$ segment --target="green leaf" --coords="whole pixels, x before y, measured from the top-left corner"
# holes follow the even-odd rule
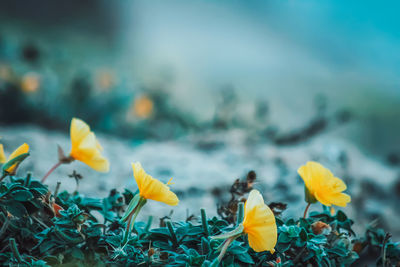
[[[199,226],[200,227],[193,227],[188,230],[186,234],[191,236],[195,235],[198,236],[196,235],[201,235],[203,233],[203,229]]]
[[[56,246],[57,244],[52,241],[46,241],[42,242],[39,248],[41,253],[44,253],[48,251],[52,248]]]
[[[85,258],[83,253],[79,248],[75,247],[74,246],[71,250],[71,255],[75,258],[82,260],[84,260],[84,258]]]
[[[236,259],[237,259],[242,262],[248,264],[253,264],[255,263],[250,255],[246,252],[246,253],[237,254],[235,255]]]
[[[330,253],[335,254],[339,256],[343,257],[347,255],[349,251],[345,248],[341,247],[334,247],[330,249],[327,249],[327,252]]]
[[[278,243],[287,243],[291,241],[291,238],[286,234],[288,233],[283,232],[279,234],[278,239]]]
[[[291,247],[291,243],[290,242],[286,243],[282,243],[278,242],[278,244],[276,246],[276,250],[280,252],[280,253],[284,253],[286,251]]]
[[[33,194],[30,192],[26,190],[17,190],[12,192],[12,198],[17,201],[28,201],[34,198]]]
[[[166,250],[171,250],[172,248],[172,247],[168,242],[160,241],[156,240],[158,241],[155,241],[152,243],[154,247],[156,247]]]
[[[303,228],[301,228],[301,230],[299,234],[300,239],[303,241],[307,241],[308,238],[306,230]]]
[[[247,253],[248,249],[240,246],[238,245],[231,245],[228,249],[228,251],[232,253],[233,254],[240,254]]]
[[[15,201],[6,201],[4,203],[8,212],[9,212],[14,216],[18,217],[22,217],[25,215],[27,215],[27,211],[24,205],[19,202]]]
[[[340,210],[339,210],[336,215],[336,219],[340,222],[345,222],[347,219],[347,217],[345,213]]]
[[[323,235],[316,235],[316,236],[310,239],[310,243],[311,242],[315,244],[326,244],[327,240],[327,238]]]

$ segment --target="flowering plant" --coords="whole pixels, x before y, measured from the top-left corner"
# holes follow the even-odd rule
[[[307,207],[302,218],[287,218],[284,214],[285,205],[276,203],[267,205],[260,191],[253,189],[255,173],[250,174],[245,183],[236,180],[232,187],[244,190],[241,199],[234,203],[234,209],[224,209],[224,217],[207,217],[206,209],[200,209],[199,216],[190,216],[184,221],[161,220],[159,227],[153,227],[153,216],[149,217],[147,222],[135,222],[137,216],[148,200],[158,201],[173,206],[178,205],[179,199],[169,188],[171,179],[165,184],[146,173],[139,162],[132,164],[133,172],[137,185],[137,191],[131,191],[127,188],[122,193],[112,189],[106,198],[89,198],[74,192],[60,191],[60,183],[54,193],[30,173],[22,177],[18,175],[18,167],[29,155],[29,146],[24,144],[6,158],[0,145],[0,155],[3,173],[0,188],[0,264],[11,266],[209,266],[349,266],[354,263],[361,264],[371,260],[381,266],[400,265],[400,244],[392,241],[389,234],[370,225],[363,236],[357,237],[352,228],[354,222],[342,211],[333,212],[327,208],[332,205],[344,206],[350,202],[350,196],[343,193],[347,185],[320,164],[311,162],[300,168],[298,172],[305,182]],[[108,171],[108,162],[101,154],[101,148],[89,127],[82,121],[73,118],[71,125],[72,152],[67,157],[60,151],[59,164],[68,163],[74,160],[82,161],[97,171]],[[320,212],[314,211],[307,215],[309,205],[318,201],[323,204]]]

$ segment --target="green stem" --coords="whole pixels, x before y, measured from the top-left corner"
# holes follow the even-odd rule
[[[41,180],[42,183],[44,183],[49,175],[63,163],[60,161],[56,163],[45,175]]]
[[[238,224],[242,223],[244,216],[244,204],[243,202],[239,202],[238,205],[237,221],[236,225],[240,225]]]
[[[134,223],[141,209],[146,203],[147,202],[146,199],[142,198],[140,198],[140,199],[136,206],[129,215],[127,219],[128,223],[127,222],[126,229],[124,235],[124,237],[122,243],[122,247],[123,247],[127,244],[128,240],[128,238],[134,225]]]
[[[61,183],[62,182],[57,182],[57,183],[53,197],[54,197],[54,202],[56,200],[59,190]]]
[[[29,187],[31,179],[32,173],[30,172],[28,172],[27,177],[26,177],[24,185],[27,187]]]
[[[227,250],[230,245],[235,239],[237,237],[231,237],[227,239],[224,242],[224,244],[222,248],[219,256],[218,257],[218,262],[221,262]]]
[[[201,212],[201,218],[203,230],[207,238],[210,235],[209,228],[207,220],[205,208],[204,210],[202,207]]]
[[[307,213],[309,208],[311,204],[312,203],[308,203],[305,209],[304,213],[303,218],[306,219]]]
[[[178,247],[179,244],[178,243],[177,238],[173,229],[172,223],[169,219],[167,222],[166,220],[166,224],[171,236],[172,242],[174,246],[174,247]]]
[[[208,254],[211,252],[211,249],[209,241],[204,237],[202,237],[201,240],[201,244],[203,255]]]
[[[18,250],[16,242],[14,238],[10,238],[9,241],[10,247],[12,252],[18,263],[22,263],[23,261],[23,260]]]
[[[132,222],[132,218],[133,214],[132,215],[128,217],[128,222],[126,226],[125,232],[124,233],[124,237],[121,245],[122,245],[123,248],[127,243],[130,232],[130,228],[131,228],[130,226]]]
[[[148,219],[147,223],[144,230],[145,230],[146,234],[148,232],[151,226],[153,220],[153,216],[149,216]]]

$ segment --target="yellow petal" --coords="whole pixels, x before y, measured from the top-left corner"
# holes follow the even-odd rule
[[[277,240],[277,228],[274,215],[270,208],[265,204],[263,199],[260,193],[256,190],[252,190],[249,195],[248,199],[245,204],[245,214],[243,223],[244,231],[248,234],[249,244],[252,249],[257,252],[265,251],[269,251],[274,254],[274,248],[276,244]]]
[[[109,172],[109,167],[110,169],[109,162],[105,157],[99,156],[98,157],[94,157],[81,162],[83,162],[95,170],[99,172]]]
[[[5,163],[7,159],[4,152],[3,144],[0,144],[0,162],[1,164]]]
[[[10,160],[22,154],[28,153],[29,151],[29,145],[25,143],[20,146],[9,156],[8,160]]]
[[[331,200],[330,200],[332,204],[337,206],[344,207],[351,201],[351,197],[347,194],[343,193],[338,193],[330,196]]]
[[[20,146],[9,156],[8,161],[9,161],[14,158],[20,156],[18,155],[24,154],[29,152],[29,145],[25,143]],[[6,172],[11,173],[14,171],[17,165],[17,163],[9,167],[6,171]]]
[[[75,118],[73,118],[71,122],[70,133],[71,140],[72,146],[73,147],[77,145],[79,145],[83,138],[85,138],[90,132],[90,127],[83,121],[79,119]]]
[[[73,118],[71,122],[71,126],[70,131],[72,148],[71,149],[70,155],[73,159],[78,160],[86,164],[95,170],[101,172],[109,172],[109,162],[105,157],[101,155],[102,148],[96,137],[94,133],[90,131],[90,127],[86,123],[79,119]]]
[[[333,177],[330,181],[330,185],[332,189],[332,191],[339,192],[341,192],[347,189],[347,187],[345,183],[339,178],[335,177]]]
[[[135,180],[136,180],[139,190],[141,196],[146,199],[150,199],[168,204],[169,205],[174,206],[178,204],[179,200],[177,196],[171,191],[167,185],[152,177],[145,172],[140,163],[137,162],[132,164],[133,171]]]
[[[324,192],[318,191],[314,193],[314,195],[317,200],[322,204],[326,206],[331,206],[331,201],[328,197],[328,195],[323,193]]]

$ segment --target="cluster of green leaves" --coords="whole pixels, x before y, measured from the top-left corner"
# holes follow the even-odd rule
[[[355,234],[351,228],[352,222],[342,211],[338,211],[334,217],[326,209],[321,213],[312,212],[309,219],[300,218],[298,221],[291,219],[284,221],[277,219],[279,237],[278,241],[277,250],[280,255],[285,266],[291,266],[302,263],[311,263],[315,266],[346,266],[351,264],[358,259],[358,254],[352,250],[352,241],[350,237]]]
[[[3,181],[0,185],[0,261],[1,265],[42,266],[198,266],[215,266],[223,240],[214,240],[209,237],[233,230],[236,226],[218,217],[208,218],[204,209],[198,219],[179,222],[165,221],[157,228],[152,228],[152,217],[146,222],[136,222],[126,245],[122,246],[125,227],[119,220],[134,194],[128,190],[122,193],[112,189],[108,197],[101,199],[87,198],[76,192],[71,194],[65,191],[53,196],[46,186],[35,180],[29,175],[25,178],[10,177],[10,181]],[[380,265],[398,264],[400,260],[400,250],[399,243],[393,243],[382,229],[368,228],[365,236],[357,239],[351,227],[353,223],[343,212],[339,211],[333,216],[324,208],[321,212],[311,212],[309,218],[296,220],[292,218],[284,219],[280,216],[276,217],[278,229],[278,240],[275,253],[266,252],[256,253],[249,247],[246,235],[237,238],[229,247],[219,266],[304,266],[308,264],[315,266],[347,266],[357,261],[362,254],[375,255],[374,261]],[[381,253],[371,254],[370,250]]]

